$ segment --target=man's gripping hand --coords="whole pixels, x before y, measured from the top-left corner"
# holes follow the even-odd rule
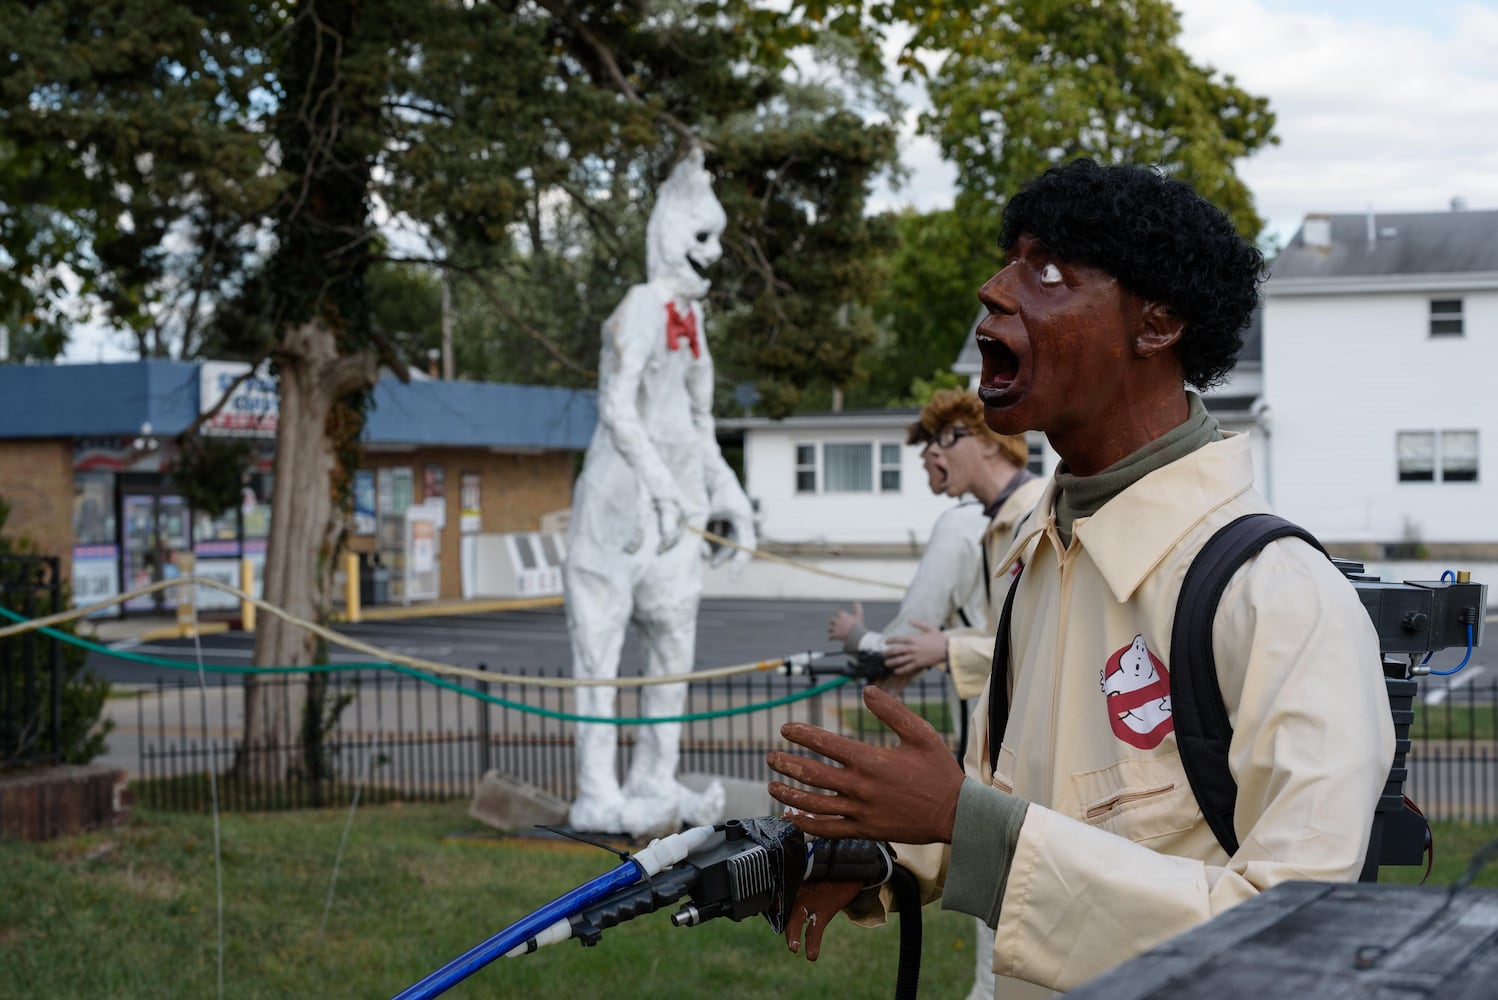
[[[778,802],[811,815],[786,814],[799,830],[816,837],[855,838],[911,844],[950,843],[964,775],[949,749],[931,725],[904,706],[898,699],[870,685],[863,690],[865,706],[900,737],[897,747],[876,747],[803,723],[787,723],[780,728],[784,739],[835,761],[831,765],[786,752],[772,751],[766,756],[769,767],[785,777],[823,791],[805,791],[779,781],[771,781],[767,790]]]

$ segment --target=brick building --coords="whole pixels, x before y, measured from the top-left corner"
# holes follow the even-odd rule
[[[91,603],[176,574],[183,553],[193,553],[196,572],[238,584],[241,560],[262,560],[272,512],[269,502],[277,408],[274,381],[262,376],[235,381],[248,365],[146,360],[119,364],[0,366],[0,496],[12,506],[6,533],[28,536],[39,552],[61,556],[78,603]],[[595,393],[542,387],[428,380],[406,383],[387,377],[376,385],[356,480],[350,548],[367,556],[378,552],[397,571],[389,593],[392,600],[461,597],[470,536],[537,530],[544,514],[569,507],[576,455],[585,448],[596,422]],[[176,436],[226,394],[230,397],[201,431],[251,439],[255,453],[239,506],[217,517],[189,509],[168,475]],[[123,613],[152,613],[174,606],[170,588],[129,602]],[[205,588],[199,603],[207,607],[214,599]]]

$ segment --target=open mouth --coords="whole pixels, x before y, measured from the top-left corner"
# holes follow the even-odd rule
[[[1008,394],[1019,376],[1020,364],[1018,356],[1000,340],[980,333],[975,337],[982,359],[982,371],[979,394],[985,403],[998,402]]]
[[[707,266],[700,263],[689,254],[686,257],[687,262],[697,276],[706,280],[710,277],[707,272]]]

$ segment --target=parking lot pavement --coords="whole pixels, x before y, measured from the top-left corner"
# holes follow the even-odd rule
[[[541,672],[554,677],[571,673],[571,653],[563,608],[542,609],[336,625],[336,631],[390,651],[467,667],[483,665],[496,672]],[[838,602],[741,599],[704,599],[699,612],[695,670],[756,661],[805,650],[836,650],[826,638],[827,621],[843,604]],[[110,644],[124,656],[91,652],[89,666],[113,684],[152,685],[194,675],[199,648],[204,664],[237,667],[251,665],[254,635],[230,631],[188,638],[121,638]],[[630,629],[621,656],[621,676],[639,675],[644,663],[637,634]],[[898,606],[896,602],[865,602],[865,620],[875,629],[892,617]],[[365,663],[372,658],[353,649],[330,649],[333,663]],[[143,663],[127,657],[161,658],[183,663],[183,669]],[[238,674],[210,673],[208,683],[239,683]]]

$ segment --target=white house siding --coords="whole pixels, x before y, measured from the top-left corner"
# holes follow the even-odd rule
[[[761,540],[774,543],[838,545],[863,544],[924,546],[935,518],[957,501],[930,493],[917,448],[905,445],[904,423],[861,424],[856,416],[841,417],[841,426],[778,424],[745,428],[744,459],[747,493],[759,503]],[[878,443],[896,443],[900,449],[900,491],[878,492],[878,469],[874,470],[875,492],[826,492],[821,445],[828,443],[874,442]],[[818,446],[817,492],[796,492],[796,445]]]
[[[1274,504],[1284,515],[1303,524],[1326,542],[1487,544],[1498,539],[1498,301],[1498,291],[1451,287],[1456,276],[1442,276],[1440,288],[1406,286],[1405,290],[1381,290],[1366,280],[1343,292],[1309,291],[1269,283],[1265,309],[1263,371],[1272,432],[1269,443]],[[1479,466],[1477,482],[1399,482],[1395,445],[1398,431],[1478,430]],[[1460,297],[1464,302],[1464,336],[1430,337],[1429,300]],[[1379,278],[1385,289],[1399,284],[1398,278]]]

